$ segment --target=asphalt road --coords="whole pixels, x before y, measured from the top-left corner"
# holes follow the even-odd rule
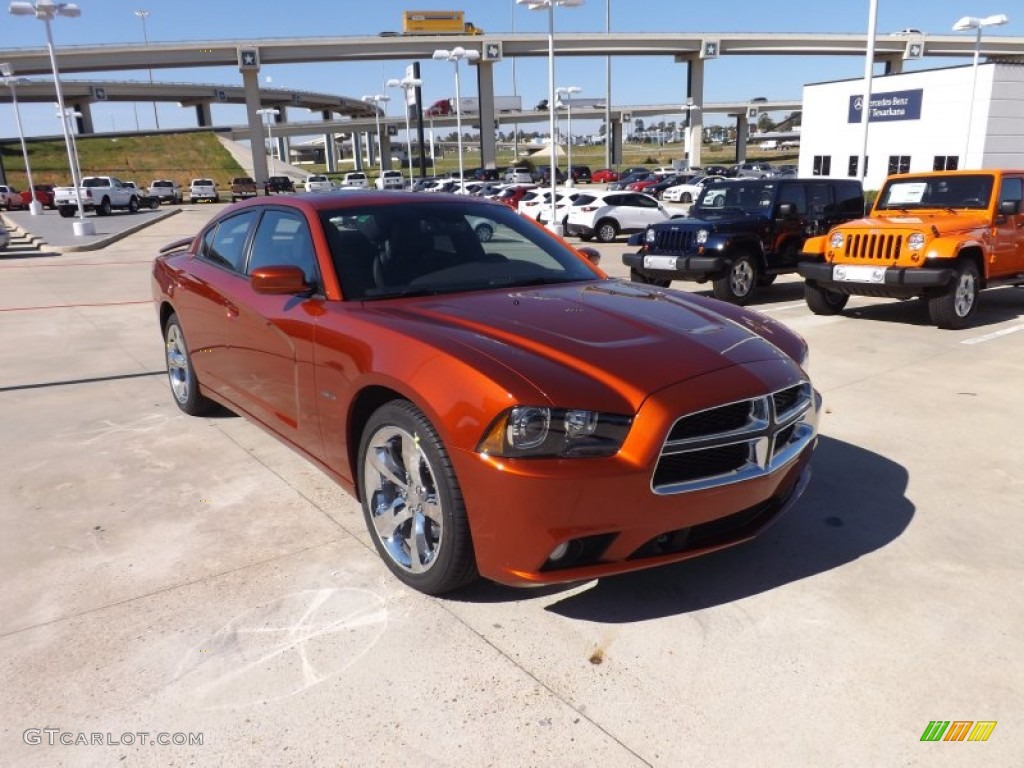
[[[4,453],[0,498],[0,691],[0,762],[6,765],[299,766],[1010,766],[1024,756],[1024,608],[1021,540],[1024,535],[1021,426],[1024,421],[1024,289],[1001,289],[983,295],[975,328],[949,333],[930,327],[923,304],[854,299],[843,317],[819,318],[805,310],[799,281],[782,278],[757,307],[805,334],[812,348],[812,371],[826,404],[811,486],[794,511],[749,545],[675,566],[571,586],[522,591],[486,584],[457,599],[433,599],[405,589],[387,572],[370,543],[358,506],[312,466],[249,423],[225,413],[202,419],[184,417],[171,402],[148,282],[150,260],[163,243],[195,233],[217,206],[187,207],[179,214],[95,252],[0,259],[0,408]],[[920,742],[933,720],[997,721],[987,743]],[[621,276],[624,245],[600,246],[608,272]]]

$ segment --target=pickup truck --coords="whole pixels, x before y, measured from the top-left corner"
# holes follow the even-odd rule
[[[154,179],[149,186],[149,195],[161,202],[168,202],[172,204],[180,204],[184,201],[179,182],[167,179]]]
[[[926,300],[931,321],[941,329],[966,328],[977,309],[980,289],[1024,284],[1024,170],[984,169],[896,175],[888,178],[879,193],[868,216],[833,227],[826,235],[805,241],[798,271],[805,279],[805,301],[814,314],[835,315],[842,311],[851,295]]]
[[[257,186],[255,180],[250,177],[242,176],[244,177],[235,177],[230,180],[230,194],[232,202],[257,196],[258,192]]]
[[[138,211],[140,203],[138,190],[127,186],[118,178],[106,176],[92,176],[83,178],[80,190],[82,206],[87,211],[95,211],[98,216],[107,216],[115,209],[127,210],[132,213]],[[61,216],[66,218],[73,217],[77,212],[77,199],[75,187],[56,187],[54,191],[55,203]]]

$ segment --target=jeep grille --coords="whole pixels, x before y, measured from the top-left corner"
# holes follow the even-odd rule
[[[670,253],[675,252],[682,253],[695,249],[695,230],[673,227],[655,229],[656,237],[655,242],[649,246],[649,250],[661,253]]]
[[[848,234],[845,245],[845,254],[848,258],[879,261],[884,260],[894,261],[898,260],[903,246],[903,235],[869,233],[871,234]]]

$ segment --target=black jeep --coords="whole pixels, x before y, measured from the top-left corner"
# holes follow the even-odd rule
[[[630,268],[632,281],[667,287],[672,280],[712,281],[715,298],[745,305],[754,295],[758,286],[769,286],[779,274],[795,273],[804,239],[826,233],[834,225],[864,215],[864,197],[860,181],[844,179],[814,178],[810,179],[746,179],[728,180],[705,186],[686,217],[652,225],[630,239],[630,243],[643,246],[638,252],[623,255],[623,263]]]

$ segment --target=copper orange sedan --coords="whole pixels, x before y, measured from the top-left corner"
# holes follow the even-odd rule
[[[442,593],[483,577],[510,585],[587,579],[673,562],[751,539],[797,498],[806,483],[820,403],[806,373],[806,346],[800,337],[765,316],[701,297],[608,278],[583,254],[503,205],[461,196],[362,192],[251,199],[226,208],[193,239],[166,247],[154,264],[153,285],[173,399],[186,414],[200,414],[214,401],[248,417],[314,462],[360,500],[369,530],[383,560],[400,581],[426,593]]]

